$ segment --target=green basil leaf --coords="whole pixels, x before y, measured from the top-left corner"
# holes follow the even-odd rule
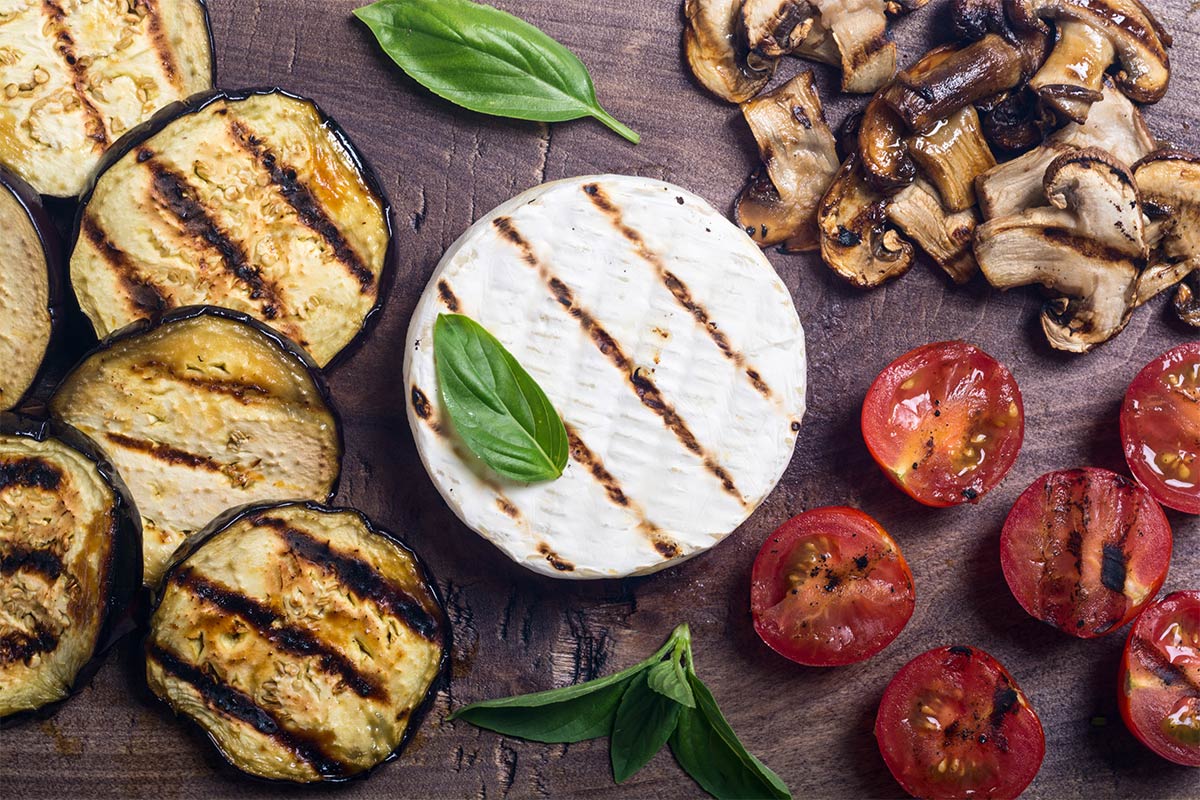
[[[615,783],[622,783],[643,767],[666,743],[675,729],[682,705],[651,689],[648,684],[647,672],[641,672],[631,680],[617,710],[610,741],[610,753]]]
[[[519,706],[505,706],[478,704],[461,709],[451,718],[464,720],[476,726],[507,735],[545,743],[571,743],[609,735],[612,731],[617,708],[629,684],[629,677],[592,690],[571,699],[559,700],[547,705]]]
[[[442,402],[457,432],[471,451],[499,474],[526,483],[555,479],[560,476],[568,458],[568,441],[563,423],[543,391],[499,341],[477,323],[465,316],[442,314],[434,325],[434,346],[438,381]]]
[[[677,726],[670,740],[671,749],[681,767],[707,792],[720,800],[740,800],[744,798],[773,798],[789,800],[792,794],[777,775],[745,749],[720,711],[711,693],[699,678],[689,672],[688,679],[697,704],[694,709],[682,708]]]
[[[529,23],[500,10],[465,0],[381,0],[354,12],[371,30],[387,55],[416,81],[445,99],[476,112],[528,120],[555,122],[591,116],[635,144],[640,137],[605,111],[597,101],[594,85],[585,66],[571,51]]]
[[[679,659],[674,657],[655,665],[647,672],[647,682],[651,689],[689,708],[695,708],[694,697]]]

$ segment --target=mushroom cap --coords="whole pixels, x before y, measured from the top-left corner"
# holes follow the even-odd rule
[[[1027,29],[1045,29],[1042,19],[1074,20],[1087,24],[1103,34],[1114,47],[1123,69],[1115,76],[1118,86],[1133,100],[1143,103],[1157,103],[1165,94],[1170,80],[1170,63],[1166,48],[1171,41],[1154,15],[1137,0],[1006,0],[1008,16],[1019,27]]]
[[[1200,155],[1170,148],[1157,151],[1145,157],[1134,166],[1133,175],[1141,194],[1144,211],[1151,221],[1155,231],[1151,263],[1139,279],[1138,300],[1143,302],[1178,284],[1175,302],[1176,309],[1182,321],[1200,328],[1200,260]]]
[[[736,34],[742,6],[741,0],[686,0],[684,8],[687,24],[684,31],[684,45],[686,57],[693,74],[702,85],[721,99],[734,103],[744,102],[758,94],[769,82],[774,72],[776,61],[758,65],[762,69],[754,69],[746,62],[746,53],[738,46]]]
[[[842,165],[821,202],[818,214],[822,258],[829,267],[852,284],[861,288],[872,288],[903,274],[911,268],[914,258],[914,247],[887,223],[888,199],[870,186],[862,172],[857,155],[851,155]]]
[[[1053,348],[1081,354],[1118,334],[1126,324],[1136,303],[1137,261],[1146,254],[1145,229],[1137,191],[1129,171],[1104,151],[1088,148],[1068,151],[1055,158],[1046,170],[1043,182],[1044,195],[1049,204],[989,221],[976,230],[975,253],[981,269],[991,284],[1003,289],[1039,283],[1057,295],[1042,311],[1042,327]]]
[[[1111,41],[1104,32],[1087,23],[1064,18],[1056,24],[1056,38],[1054,48],[1040,70],[1031,78],[1029,85],[1047,105],[1076,123],[1085,122],[1092,104],[1101,100],[1104,77],[1115,56],[1115,50]]]

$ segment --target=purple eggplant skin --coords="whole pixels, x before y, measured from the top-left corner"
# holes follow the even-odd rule
[[[388,244],[379,278],[376,303],[364,318],[357,334],[324,368],[326,373],[338,367],[357,351],[383,315],[385,301],[393,286],[399,255],[393,219],[393,207],[376,172],[362,155],[344,129],[311,98],[277,87],[256,87],[236,90],[215,90],[199,93],[185,100],[175,102],[163,107],[147,121],[127,131],[102,157],[80,199],[71,235],[71,251],[78,242],[82,220],[94,193],[96,185],[105,172],[125,155],[181,117],[199,112],[214,102],[222,100],[234,102],[255,96],[277,94],[312,105],[323,124],[333,135],[380,204],[388,237]]]
[[[12,405],[11,410],[21,411],[30,401],[46,372],[49,354],[60,344],[65,333],[64,319],[67,315],[64,305],[67,292],[65,253],[60,235],[51,215],[44,206],[41,198],[33,188],[12,173],[0,166],[0,190],[6,190],[14,197],[29,219],[39,239],[46,267],[48,282],[48,310],[51,322],[50,338],[37,374],[24,395]]]
[[[54,439],[79,452],[94,465],[97,472],[112,492],[114,500],[113,522],[110,532],[113,542],[110,555],[104,617],[92,656],[76,676],[68,695],[63,699],[37,709],[15,713],[0,719],[0,730],[33,720],[44,720],[52,716],[75,694],[90,683],[102,664],[109,650],[136,627],[133,618],[133,608],[142,585],[142,531],[139,514],[127,488],[117,472],[94,442],[78,430],[64,423],[5,412],[0,414],[0,434],[31,439],[38,442]]]
[[[191,555],[212,538],[248,516],[265,513],[282,507],[299,506],[321,513],[350,512],[357,516],[368,530],[387,539],[411,556],[424,582],[428,587],[440,612],[438,621],[441,638],[442,652],[437,675],[431,683],[424,699],[414,711],[400,742],[387,757],[371,768],[350,776],[325,778],[316,784],[298,784],[286,780],[265,778],[243,772],[216,740],[196,722],[188,718],[187,723],[193,730],[206,738],[220,755],[232,775],[261,784],[280,786],[327,786],[357,782],[367,778],[380,768],[400,757],[414,733],[420,726],[431,709],[438,694],[449,687],[453,634],[443,597],[436,580],[423,559],[407,543],[403,537],[377,525],[364,513],[354,508],[330,505],[313,501],[283,501],[267,503],[254,503],[230,509],[218,516],[203,529],[188,537],[177,549],[151,599],[148,619],[157,609],[163,598],[163,589]],[[174,711],[165,700],[156,697],[145,683],[144,669],[140,674],[139,690],[154,698],[174,716]],[[148,629],[143,637],[143,644],[148,643]]]

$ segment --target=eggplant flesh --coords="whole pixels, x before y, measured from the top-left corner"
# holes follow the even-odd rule
[[[273,327],[305,348],[324,367],[358,335],[380,305],[390,245],[389,210],[378,186],[343,134],[313,103],[276,90],[238,94],[219,93],[165,111],[140,134],[134,134],[104,167],[81,209],[71,264],[71,279],[79,304],[101,337],[137,319],[152,318],[174,307],[205,304],[237,309]]]
[[[257,777],[301,783],[344,780],[361,775],[397,755],[444,667],[448,629],[441,601],[421,563],[409,549],[355,511],[303,502],[245,507],[216,522],[184,547],[159,587],[146,641],[147,681],[152,691],[180,714],[200,725],[232,765]]]
[[[43,194],[71,198],[82,192],[106,149],[124,133],[150,118],[159,108],[212,87],[213,60],[208,20],[204,4],[196,0],[15,0],[0,7],[0,89],[5,113],[0,114],[0,161]]]
[[[221,309],[204,308],[179,310],[155,326],[140,324],[102,344],[66,377],[50,401],[51,414],[91,436],[121,471],[142,517],[144,570],[147,585],[155,584],[177,546],[228,507],[254,501],[304,498],[324,500],[332,496],[340,469],[341,435],[324,383],[314,365],[295,346],[249,318]]]
[[[92,445],[72,430],[3,413],[0,417],[0,721],[8,723],[30,713],[42,712],[66,698],[99,664],[99,657],[111,642],[116,621],[128,605],[140,581],[140,546],[136,517],[122,483]]]
[[[52,309],[52,272],[58,265],[51,263],[46,237],[53,233],[42,224],[9,177],[0,171],[0,249],[4,262],[0,275],[0,365],[0,411],[16,406],[35,382],[50,343],[54,319]]]

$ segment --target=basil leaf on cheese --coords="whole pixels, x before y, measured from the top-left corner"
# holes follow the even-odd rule
[[[588,70],[576,55],[538,28],[504,11],[465,0],[381,0],[354,12],[372,31],[385,53],[413,79],[442,98],[478,113],[553,123],[591,116],[635,144],[641,138],[600,106]]]
[[[680,766],[709,794],[722,799],[757,797],[790,800],[790,791],[778,776],[745,749],[724,717],[707,687],[694,673],[689,673],[688,678],[696,704],[695,708],[682,708],[676,727],[670,739],[671,749]]]
[[[472,452],[500,475],[527,483],[549,480],[560,477],[568,459],[568,442],[564,425],[544,392],[500,342],[477,323],[465,316],[442,314],[434,325],[434,347],[439,388],[443,404],[457,432]]]

